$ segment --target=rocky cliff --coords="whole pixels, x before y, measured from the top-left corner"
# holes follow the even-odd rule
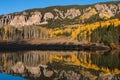
[[[71,20],[73,20],[74,23],[72,24],[77,23],[85,23],[87,21],[94,21],[94,22],[98,20],[104,20],[117,17],[118,19],[120,12],[120,2],[109,2],[105,3],[99,3],[91,5],[83,6],[76,5],[68,6],[57,6],[45,8],[36,9],[26,10],[22,12],[15,13],[3,15],[0,16],[0,24],[1,26],[6,25],[12,25],[16,27],[28,25],[43,25],[55,22],[57,20],[63,21],[70,20],[70,22],[72,22]],[[94,18],[93,17],[97,19],[92,20],[90,20]],[[66,24],[70,24],[68,23],[66,22]]]

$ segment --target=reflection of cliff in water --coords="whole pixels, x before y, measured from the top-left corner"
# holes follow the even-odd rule
[[[30,51],[28,52],[15,52],[5,53],[5,52],[0,54],[0,72],[4,71],[3,70],[7,73],[9,73],[9,72],[14,65],[18,62],[22,62],[24,65],[33,67],[37,67],[41,65],[42,64],[46,65],[49,64],[47,63],[52,64],[52,68],[54,68],[55,69],[57,64],[55,64],[53,63],[58,63],[59,65],[63,65],[59,68],[61,69],[65,69],[61,67],[63,67],[67,65],[68,67],[71,66],[81,67],[88,70],[92,70],[100,72],[116,74],[120,74],[120,54],[119,52],[115,52],[114,54],[110,52],[104,52],[106,53],[100,52],[102,53],[94,52],[79,52],[75,51],[71,52],[64,52],[60,51],[62,52],[50,51]],[[78,67],[78,70],[77,71],[81,72]]]

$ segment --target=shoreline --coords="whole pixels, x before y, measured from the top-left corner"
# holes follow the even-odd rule
[[[19,42],[8,42],[4,41],[6,42],[0,42],[0,51],[24,51],[33,50],[37,50],[48,51],[46,50],[53,51],[63,51],[61,50],[66,51],[99,51],[103,50],[101,51],[105,50],[109,50],[111,49],[107,46],[102,45],[90,44],[80,44],[72,43],[68,42],[70,43],[64,43],[66,42],[62,43],[57,43],[59,42],[55,43],[56,42],[52,43],[48,43],[50,42],[44,43],[39,43],[35,44],[37,43],[33,44],[35,43],[29,43],[31,42],[27,43],[23,41]]]

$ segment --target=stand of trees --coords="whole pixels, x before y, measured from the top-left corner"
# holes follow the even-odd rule
[[[100,27],[94,30],[91,35],[91,42],[95,42],[104,43],[104,44],[109,46],[113,44],[120,44],[120,25],[119,25],[116,27],[113,26],[115,25],[110,25],[107,27],[100,28],[102,27]]]
[[[11,26],[5,26],[1,28],[0,29],[0,40],[17,40],[15,41],[26,39],[47,39],[51,36],[41,28],[36,26],[25,26],[20,28],[16,28]]]

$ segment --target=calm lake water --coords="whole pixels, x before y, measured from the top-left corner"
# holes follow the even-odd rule
[[[31,80],[120,80],[120,52],[118,51],[101,52],[99,51],[92,52],[80,51],[21,51],[23,52],[17,51],[19,52],[0,52],[0,73],[10,74],[10,75],[23,77],[23,78]]]

